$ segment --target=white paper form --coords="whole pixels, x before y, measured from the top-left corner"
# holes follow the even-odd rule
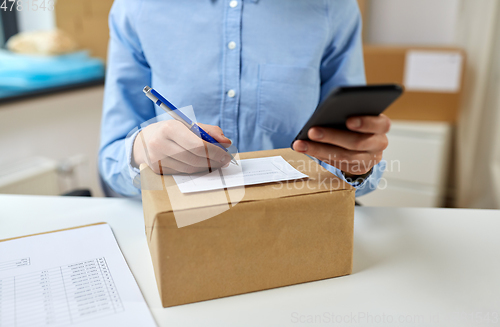
[[[293,167],[280,156],[242,160],[238,161],[239,166],[232,164],[225,168],[208,173],[185,175],[174,175],[173,177],[182,193],[189,193],[214,190],[242,186],[300,179],[309,177],[300,172]]]
[[[406,56],[405,73],[405,83],[406,90],[411,91],[435,92],[450,93],[456,93],[460,91],[462,75],[463,57],[461,53],[456,51],[425,51],[415,50],[408,52]]]
[[[127,265],[110,228],[107,224],[91,226],[0,242],[0,327],[14,326],[18,327],[27,326],[136,326],[147,327],[156,325],[132,274]]]

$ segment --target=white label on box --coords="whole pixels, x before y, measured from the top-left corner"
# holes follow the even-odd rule
[[[259,158],[240,160],[238,166],[231,164],[228,167],[208,173],[200,173],[188,175],[172,175],[182,193],[188,193],[208,191],[235,187],[293,180],[306,178],[309,177],[296,169],[280,156],[273,157]]]
[[[460,91],[462,74],[463,58],[462,53],[455,51],[416,51],[412,50],[407,52],[406,58],[404,82],[406,90],[411,91],[437,92],[446,93],[456,93]]]

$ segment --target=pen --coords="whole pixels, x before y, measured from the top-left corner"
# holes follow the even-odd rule
[[[227,152],[231,158],[231,163],[238,165],[237,161],[235,159],[232,154],[228,152],[226,148],[218,142],[200,127],[200,126],[193,122],[171,103],[167,100],[155,90],[149,86],[145,86],[143,91],[147,97],[176,120],[182,123],[192,132],[203,140],[207,142],[215,145]]]

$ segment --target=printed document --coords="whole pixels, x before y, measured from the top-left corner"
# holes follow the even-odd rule
[[[239,166],[231,164],[227,167],[209,173],[205,173],[186,175],[172,175],[182,193],[189,193],[206,191],[243,186],[300,179],[307,178],[308,176],[300,172],[293,167],[280,156],[242,160],[238,160]]]
[[[0,326],[94,326],[98,327],[121,326],[136,326],[147,327],[156,325],[131,272],[121,252],[110,227],[106,223],[32,236],[0,242]]]

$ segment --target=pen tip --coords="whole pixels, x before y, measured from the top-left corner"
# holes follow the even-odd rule
[[[233,159],[233,160],[230,161],[237,166],[239,166],[239,165],[237,161]]]

